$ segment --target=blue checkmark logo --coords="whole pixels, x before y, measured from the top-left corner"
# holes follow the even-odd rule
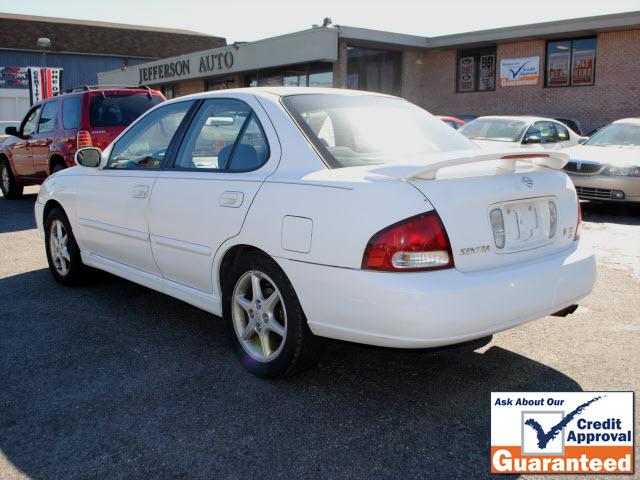
[[[537,440],[537,444],[540,449],[545,449],[550,441],[552,441],[562,430],[565,427],[578,415],[591,404],[603,398],[602,396],[598,396],[587,402],[583,403],[563,418],[562,420],[545,432],[541,425],[536,420],[532,418],[527,419],[524,423],[536,432]]]
[[[512,75],[512,79],[515,79],[520,71],[527,65],[528,61],[526,62],[524,62],[519,68],[514,71],[513,69],[510,69],[510,71]]]

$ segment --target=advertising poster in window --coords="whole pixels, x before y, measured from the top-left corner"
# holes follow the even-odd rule
[[[584,51],[576,51],[573,53],[572,74],[572,85],[592,85],[594,82],[594,74],[595,52],[594,50],[588,50]]]
[[[482,55],[480,58],[480,62],[479,79],[478,90],[483,91],[489,91],[495,89],[495,75],[496,59],[495,55]]]
[[[463,92],[469,92],[475,90],[475,62],[474,57],[462,57],[459,61],[459,80],[458,91]]]
[[[569,86],[569,74],[570,52],[556,52],[558,53],[553,53],[548,56],[548,61],[547,86]]]
[[[532,57],[508,59],[502,59],[500,66],[500,83],[502,87],[521,86],[530,86],[537,85],[539,80],[539,72],[540,56]]]

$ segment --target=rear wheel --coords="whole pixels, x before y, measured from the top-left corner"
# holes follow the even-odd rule
[[[23,190],[23,186],[17,183],[16,179],[14,177],[7,159],[3,159],[0,163],[0,188],[3,194],[6,199],[18,199],[22,196]]]
[[[306,319],[292,285],[284,273],[274,261],[265,255],[258,253],[252,253],[240,258],[227,280],[223,297],[224,305],[224,315],[230,327],[233,346],[243,366],[255,375],[266,378],[272,378],[286,376],[313,366],[321,354],[324,346],[324,340],[313,335],[309,329]]]
[[[56,173],[66,168],[67,168],[65,163],[63,161],[59,160],[53,164],[53,167],[51,171],[53,173],[51,174]]]
[[[63,210],[59,208],[53,208],[45,220],[45,240],[47,257],[50,270],[55,280],[63,285],[70,286],[78,284],[83,278],[85,272],[85,268],[82,262],[79,248],[77,244],[69,222]]]

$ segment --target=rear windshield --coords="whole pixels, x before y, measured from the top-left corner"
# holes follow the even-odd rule
[[[146,94],[123,95],[111,94],[97,95],[91,97],[90,106],[90,123],[92,127],[128,126],[142,114],[152,107],[164,101],[160,96],[150,96]]]
[[[459,131],[468,138],[472,139],[511,142],[518,141],[524,132],[528,124],[524,121],[511,119],[501,119],[479,118],[468,123],[462,127]]]
[[[421,155],[437,152],[477,148],[471,142],[439,119],[407,101],[395,98],[365,95],[353,96],[326,94],[303,94],[283,97],[283,104],[329,165],[335,168],[420,160]]]

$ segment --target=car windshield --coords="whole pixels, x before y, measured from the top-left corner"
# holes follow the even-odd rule
[[[511,142],[519,141],[528,125],[525,121],[521,120],[507,119],[480,118],[467,123],[458,131],[468,138],[472,139]]]
[[[137,94],[119,95],[115,94],[97,95],[91,97],[90,106],[90,124],[94,127],[104,127],[127,126],[149,109],[163,101],[162,97],[155,95]]]
[[[391,163],[415,158],[428,153],[478,148],[439,119],[407,101],[395,98],[369,95],[352,96],[327,94],[304,94],[283,97],[283,104],[329,165],[334,168]]]
[[[600,130],[585,143],[586,145],[593,146],[632,146],[636,147],[640,146],[640,124],[626,123],[614,123]]]

